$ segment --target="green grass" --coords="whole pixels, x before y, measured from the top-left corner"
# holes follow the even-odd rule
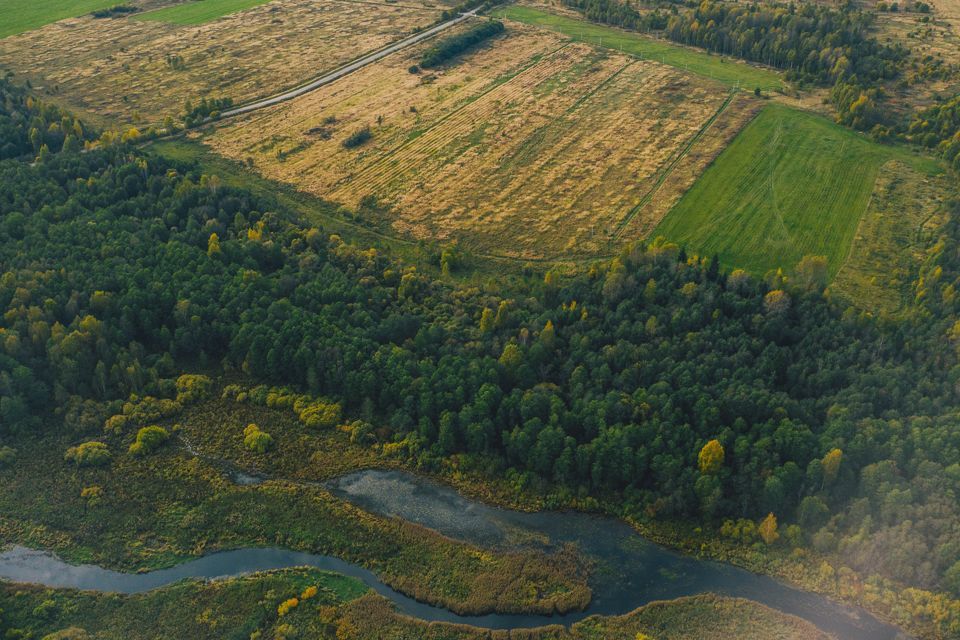
[[[703,255],[717,255],[726,267],[739,267],[759,275],[777,267],[792,268],[805,255],[823,255],[828,258],[831,276],[836,273],[848,255],[860,219],[868,207],[880,167],[889,160],[897,159],[930,176],[942,170],[934,159],[914,155],[906,148],[881,145],[819,116],[771,103],[746,127],[662,221],[652,234],[683,244],[691,251]]]
[[[738,85],[748,89],[756,87],[766,90],[776,90],[784,84],[778,72],[735,61],[677,45],[645,35],[596,24],[526,6],[512,5],[493,12],[496,16],[557,31],[575,40],[606,47],[644,58],[650,58],[677,68],[714,79],[730,86]]]
[[[63,19],[79,16],[100,9],[111,7],[121,3],[121,0],[34,0],[28,3],[21,0],[0,0],[0,14],[3,18],[0,22],[0,38],[2,38],[32,30]]]
[[[68,590],[46,590],[39,587],[0,585],[0,605],[10,626],[29,632],[35,639],[67,628],[82,629],[92,635],[70,635],[69,638],[88,638],[92,636],[106,640],[135,638],[146,640],[174,638],[211,639],[233,638],[247,640],[256,629],[266,638],[280,637],[277,631],[282,624],[292,625],[307,637],[331,637],[320,635],[327,629],[317,616],[317,606],[336,607],[362,596],[370,591],[362,582],[339,574],[316,570],[296,568],[213,582],[190,580],[142,594],[125,596]],[[277,614],[277,606],[286,599],[299,596],[310,586],[319,589],[316,594],[282,617]]]
[[[229,14],[255,7],[266,3],[271,0],[188,0],[187,2],[149,12],[139,15],[137,19],[172,23],[183,25],[195,25],[208,22]]]

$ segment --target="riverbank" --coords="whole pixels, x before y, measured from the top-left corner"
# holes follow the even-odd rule
[[[80,640],[96,637],[101,640],[156,640],[183,636],[198,640],[266,638],[283,639],[304,638],[348,640],[398,640],[408,638],[439,640],[585,640],[599,638],[634,640],[640,636],[664,640],[716,640],[733,637],[744,640],[827,640],[825,636],[808,624],[749,601],[707,595],[649,604],[623,616],[590,618],[567,629],[558,626],[520,632],[489,631],[448,624],[427,623],[398,614],[386,599],[371,593],[358,581],[327,572],[304,569],[289,569],[217,582],[189,581],[140,595],[124,596],[16,585],[0,585],[1,629],[19,629],[40,638],[59,633],[54,638]],[[282,604],[289,603],[281,616]]]
[[[15,463],[0,472],[5,489],[0,498],[0,541],[55,551],[68,562],[97,564],[114,570],[135,571],[163,568],[222,549],[271,546],[335,556],[373,570],[384,583],[419,600],[467,615],[499,611],[546,614],[583,609],[591,598],[585,572],[573,554],[495,553],[450,539],[408,522],[370,515],[337,498],[320,486],[304,486],[278,480],[254,486],[237,486],[212,465],[188,454],[172,442],[152,456],[141,458],[124,453],[126,437],[104,437],[114,456],[109,468],[75,468],[62,459],[67,447],[77,443],[62,439],[19,439],[9,442],[18,451]]]
[[[522,511],[571,510],[602,514],[625,520],[643,536],[659,544],[693,556],[725,562],[761,574],[770,575],[802,589],[828,596],[844,603],[865,608],[879,618],[920,638],[944,639],[960,637],[960,603],[943,595],[913,588],[874,576],[860,576],[838,558],[819,554],[806,547],[781,543],[771,546],[758,543],[747,545],[721,536],[719,531],[689,523],[663,520],[632,510],[624,496],[576,496],[547,484],[505,474],[489,460],[459,456],[444,460],[439,467],[427,467],[410,461],[403,450],[389,444],[360,445],[352,441],[349,433],[334,430],[319,432],[306,431],[284,411],[243,403],[215,401],[191,409],[194,419],[185,423],[185,430],[204,452],[216,453],[246,469],[303,481],[325,481],[357,469],[382,468],[412,471],[450,485],[467,496],[502,507]],[[266,456],[256,456],[247,451],[222,428],[193,428],[197,425],[242,421],[248,417],[273,425],[278,437],[277,450]]]
[[[54,550],[72,562],[90,562],[125,570],[157,568],[219,549],[271,545],[334,555],[372,569],[387,584],[417,599],[461,613],[545,613],[582,609],[590,599],[585,570],[575,554],[492,553],[478,546],[459,543],[422,527],[371,515],[343,503],[315,484],[359,469],[384,467],[417,471],[494,504],[531,511],[564,508],[607,513],[627,520],[647,538],[696,556],[714,558],[784,578],[807,589],[832,595],[849,582],[834,578],[834,589],[802,581],[812,560],[788,549],[745,548],[712,537],[712,533],[670,523],[637,521],[611,497],[603,502],[543,491],[543,487],[523,485],[465,458],[450,459],[440,468],[417,468],[380,445],[361,445],[345,430],[308,431],[289,412],[245,403],[209,399],[162,423],[200,454],[197,458],[172,441],[153,458],[117,455],[109,469],[72,469],[60,457],[67,441],[23,442],[18,449],[38,453],[20,456],[14,468],[0,473],[10,490],[0,498],[0,536],[5,541]],[[242,427],[253,422],[272,434],[276,446],[267,453],[254,453],[243,446]],[[213,460],[226,460],[234,469],[284,480],[269,481],[253,487],[235,486]],[[104,497],[93,506],[79,494],[85,486],[100,486]],[[946,638],[914,619],[911,630],[921,637]],[[130,434],[105,437],[114,451],[123,451]]]

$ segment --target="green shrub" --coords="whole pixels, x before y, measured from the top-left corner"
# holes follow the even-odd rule
[[[344,140],[342,144],[344,147],[349,149],[358,147],[368,141],[372,138],[372,132],[369,126],[365,126],[365,127],[358,129],[353,132]]]
[[[317,401],[310,404],[300,411],[299,416],[300,421],[306,426],[310,428],[322,429],[335,427],[340,421],[342,413],[341,406],[336,403],[326,403],[321,401]]]
[[[213,382],[208,376],[196,374],[185,374],[178,377],[176,381],[177,396],[176,401],[184,405],[195,403],[210,397],[213,387]]]
[[[244,445],[248,450],[261,454],[266,452],[272,448],[274,444],[273,438],[268,433],[261,431],[256,424],[249,424],[244,430]]]
[[[142,428],[138,431],[135,442],[130,445],[129,449],[129,453],[136,456],[145,456],[154,452],[169,439],[169,434],[166,429],[155,425]]]
[[[102,466],[109,463],[112,456],[106,444],[98,441],[89,441],[68,449],[65,455],[65,460],[73,462],[79,467],[85,467]]]

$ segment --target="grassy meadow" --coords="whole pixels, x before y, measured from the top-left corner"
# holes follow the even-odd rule
[[[726,267],[741,267],[759,275],[777,267],[792,268],[805,255],[826,255],[831,275],[836,274],[846,260],[862,217],[867,212],[881,166],[890,160],[898,160],[922,174],[935,175],[940,172],[939,162],[912,154],[907,148],[880,145],[825,118],[774,103],[767,106],[732,142],[652,233],[687,246],[691,252],[709,255],[717,254]]]
[[[196,25],[211,21],[226,15],[252,8],[272,0],[189,0],[182,3],[137,15],[137,19],[174,23],[182,25]]]
[[[605,47],[643,58],[652,59],[677,68],[721,82],[729,86],[739,86],[745,89],[760,88],[764,90],[775,90],[783,86],[782,78],[776,71],[746,64],[641,34],[596,24],[583,20],[533,7],[520,5],[511,5],[494,11],[494,15],[515,21],[553,30],[575,40]]]
[[[100,9],[108,8],[118,4],[117,0],[34,0],[27,2],[20,0],[0,0],[0,15],[3,19],[0,23],[0,39],[13,35],[26,32],[63,19],[79,16]]]

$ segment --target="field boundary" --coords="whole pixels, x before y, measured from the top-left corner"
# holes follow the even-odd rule
[[[658,173],[653,185],[641,199],[639,203],[632,208],[616,227],[610,241],[615,241],[621,238],[627,227],[643,207],[647,205],[679,163],[725,111],[739,92],[737,89],[732,89],[721,105],[705,123]]]

